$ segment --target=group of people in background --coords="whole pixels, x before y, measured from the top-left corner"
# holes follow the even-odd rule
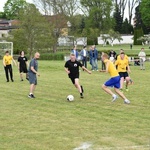
[[[88,51],[86,46],[84,46],[80,53],[77,51],[77,47],[75,45],[73,48],[71,52],[72,53],[74,54],[77,60],[81,60],[84,67],[87,68],[87,62],[89,57],[89,61],[90,63],[92,68],[90,69],[93,71],[98,71],[98,52],[95,45],[94,45],[92,46],[91,46],[89,51]],[[79,57],[80,55],[80,59]]]
[[[111,78],[102,85],[102,88],[104,91],[112,96],[112,100],[113,102],[119,97],[111,91],[108,87],[114,87],[115,92],[124,100],[124,103],[129,104],[130,102],[125,96],[123,93],[123,88],[124,82],[126,82],[125,89],[127,92],[128,90],[128,85],[133,83],[132,79],[130,77],[129,73],[131,72],[129,64],[129,59],[127,55],[125,53],[123,49],[122,50],[121,48],[119,56],[115,51],[111,50],[109,54],[102,52],[101,56],[102,68],[99,72],[107,72],[110,74]],[[83,86],[80,86],[79,81],[79,67],[80,67],[84,70],[90,74],[93,73],[87,69],[87,62],[88,58],[91,65],[91,70],[94,71],[94,70],[99,71],[97,62],[98,60],[98,52],[94,44],[93,46],[91,46],[89,51],[87,51],[87,47],[85,45],[79,54],[78,50],[77,52],[77,48],[75,45],[71,52],[70,59],[65,64],[65,70],[67,73],[72,82],[78,90],[80,93],[82,99],[83,97]],[[144,48],[142,48],[139,54],[138,54],[140,62],[141,70],[145,70],[145,66],[144,63],[146,59],[146,55],[144,51]],[[79,60],[79,55],[81,56]],[[82,63],[79,62],[82,61]]]
[[[38,71],[37,73],[38,68],[38,64],[37,59],[39,59],[40,55],[37,51],[34,56],[34,58],[30,61],[30,65],[28,62],[28,60],[24,53],[24,51],[22,51],[21,50],[20,55],[17,60],[18,62],[17,64],[16,62],[13,58],[9,53],[9,51],[6,51],[4,56],[3,59],[3,64],[5,72],[6,80],[6,82],[9,82],[11,78],[12,83],[13,81],[14,83],[13,74],[12,62],[17,66],[20,74],[20,80],[23,81],[23,73],[26,74],[26,79],[29,80],[30,86],[30,91],[28,97],[31,98],[35,98],[34,93],[35,88],[37,84],[37,79],[36,75],[40,76],[39,75]]]

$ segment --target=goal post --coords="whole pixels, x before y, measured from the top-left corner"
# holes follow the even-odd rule
[[[10,51],[8,52],[12,55],[10,56],[13,56],[13,42],[0,42],[0,56],[3,57],[4,56],[6,51]]]

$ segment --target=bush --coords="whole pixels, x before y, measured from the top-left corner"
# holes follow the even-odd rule
[[[47,53],[49,54],[41,54],[40,56],[40,60],[64,60],[64,54],[60,53],[51,54]]]

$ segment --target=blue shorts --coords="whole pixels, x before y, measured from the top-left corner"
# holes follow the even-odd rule
[[[120,76],[115,76],[117,77],[113,77],[109,79],[109,80],[104,83],[105,86],[114,87],[118,89],[120,88]]]

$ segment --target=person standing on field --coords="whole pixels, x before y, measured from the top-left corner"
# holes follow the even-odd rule
[[[140,68],[141,70],[145,70],[145,65],[146,57],[146,53],[144,52],[144,48],[141,48],[141,50],[138,55],[140,60]]]
[[[28,65],[29,67],[27,58],[24,54],[24,51],[22,51],[21,50],[20,55],[18,58],[18,67],[20,74],[21,81],[23,81],[23,73],[27,74],[26,75],[26,79],[29,80],[28,77],[28,72],[27,67]]]
[[[66,71],[69,77],[74,85],[78,90],[80,93],[80,98],[84,98],[83,94],[84,90],[83,91],[83,86],[80,86],[79,81],[79,67],[80,67],[84,70],[90,74],[91,74],[91,71],[90,71],[83,66],[80,62],[76,60],[76,57],[74,53],[71,53],[70,56],[70,60],[67,61],[64,66],[65,67],[65,71]]]
[[[85,68],[87,68],[87,58],[88,54],[86,46],[85,47],[84,45],[83,50],[82,49],[80,53],[81,57],[82,63]]]
[[[28,74],[29,76],[30,90],[30,92],[28,96],[30,98],[35,98],[34,93],[37,83],[37,76],[41,76],[40,75],[38,72],[38,61],[37,61],[40,57],[40,55],[37,51],[34,55],[34,58],[30,61]]]
[[[6,78],[7,81],[5,82],[9,82],[9,73],[10,75],[11,81],[14,82],[13,77],[13,73],[12,64],[11,66],[12,60],[16,66],[17,65],[15,61],[11,55],[9,55],[9,51],[7,51],[6,50],[5,55],[3,58],[3,64],[5,72]]]
[[[119,97],[111,91],[108,87],[114,87],[114,91],[123,99],[125,104],[130,104],[130,102],[119,89],[120,89],[120,77],[113,63],[108,59],[109,57],[105,52],[102,56],[102,60],[103,60],[106,66],[106,70],[102,70],[99,72],[105,72],[110,74],[111,78],[102,85],[102,89],[107,93],[112,96],[112,102],[117,101],[115,100]]]

